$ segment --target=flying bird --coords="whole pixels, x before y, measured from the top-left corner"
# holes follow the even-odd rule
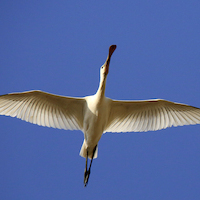
[[[56,95],[37,90],[30,91],[19,93],[12,93],[0,96],[0,115],[4,115],[19,118],[28,122],[39,125],[61,129],[70,130],[81,130],[84,135],[84,139],[79,155],[87,159],[86,160],[84,175],[84,186],[86,186],[88,182],[93,159],[97,158],[98,148],[98,143],[103,133],[110,132],[131,132],[154,131],[173,126],[178,126],[194,124],[200,124],[200,109],[195,107],[184,104],[172,102],[166,100],[158,99],[134,101],[115,100],[105,97],[106,80],[109,72],[109,68],[111,57],[117,46],[112,44],[109,48],[109,52],[106,61],[100,68],[100,82],[96,94],[80,98]],[[88,158],[91,159],[89,167],[88,166]]]

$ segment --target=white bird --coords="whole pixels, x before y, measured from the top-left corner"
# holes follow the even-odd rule
[[[109,66],[111,57],[116,48],[116,44],[109,47],[109,53],[106,62],[100,67],[100,80],[99,87],[95,95],[79,98],[60,96],[36,90],[19,93],[12,93],[0,96],[0,115],[4,115],[19,118],[28,122],[44,126],[68,130],[81,130],[84,135],[84,140],[80,151],[80,155],[86,158],[86,163],[84,175],[84,185],[87,185],[90,173],[91,166],[93,159],[97,157],[98,143],[103,133],[108,132],[130,132],[153,131],[173,126],[179,126],[193,124],[200,124],[200,109],[198,108],[183,104],[168,101],[160,99],[137,101],[125,101],[115,100],[105,97],[105,93],[106,81],[109,70]],[[87,161],[89,157],[91,160],[89,170],[87,167]]]

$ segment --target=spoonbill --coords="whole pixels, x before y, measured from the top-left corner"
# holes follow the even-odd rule
[[[109,70],[109,66],[112,55],[116,48],[116,44],[109,47],[109,52],[106,61],[100,68],[100,82],[96,94],[80,98],[61,96],[56,95],[37,90],[30,91],[19,93],[12,93],[0,96],[0,115],[4,115],[19,118],[28,122],[39,125],[44,126],[68,130],[81,130],[84,135],[84,140],[79,155],[87,159],[86,160],[84,175],[84,186],[86,186],[89,179],[92,162],[94,158],[97,158],[98,148],[98,143],[103,133],[108,132],[131,132],[154,131],[173,126],[178,126],[194,124],[200,124],[200,109],[195,107],[184,104],[172,102],[166,100],[160,99],[133,101],[115,100],[105,97],[105,93],[106,81]],[[88,158],[91,159],[89,167],[88,166]]]

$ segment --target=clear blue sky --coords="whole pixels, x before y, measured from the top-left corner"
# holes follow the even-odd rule
[[[35,1],[9,1],[1,0],[0,8],[0,94],[38,89],[57,94],[71,96],[83,96],[96,93],[99,81],[99,68],[105,61],[108,51],[108,47],[112,44],[116,44],[117,48],[112,58],[107,83],[106,96],[115,99],[140,99],[161,98],[200,107],[200,2],[196,0],[188,1],[169,0],[165,1],[154,0],[114,1],[79,1],[65,0],[49,1],[45,0]],[[15,118],[0,116],[0,198],[5,200],[22,199],[34,200],[39,199],[48,200],[61,199],[119,199],[156,200],[199,199],[200,193],[200,125],[179,127],[154,132],[117,134],[109,133],[103,135],[99,143],[99,157],[94,161],[90,178],[87,188],[83,188],[83,174],[86,161],[78,155],[83,139],[83,134],[79,131],[68,131],[42,127],[21,121]]]

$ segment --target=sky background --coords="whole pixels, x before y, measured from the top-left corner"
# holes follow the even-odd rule
[[[0,94],[38,89],[55,94],[80,97],[94,94],[98,88],[99,78],[99,68],[105,62],[110,44],[116,44],[117,48],[112,57],[105,95],[114,99],[143,99],[160,98],[200,107],[200,1],[176,0],[161,1],[157,0],[112,1],[108,0],[96,1],[77,1],[71,0],[9,1],[1,0],[0,6]],[[145,200],[150,199],[175,200],[179,199],[183,200],[200,199],[200,125],[171,128],[154,132],[136,133],[108,133],[103,135],[99,143],[99,158],[94,160],[88,186],[83,188],[83,177],[85,161],[79,154],[83,139],[83,134],[79,131],[68,131],[42,127],[25,122],[15,118],[0,116],[0,198],[5,200],[22,199],[62,200],[67,199],[130,199]]]

